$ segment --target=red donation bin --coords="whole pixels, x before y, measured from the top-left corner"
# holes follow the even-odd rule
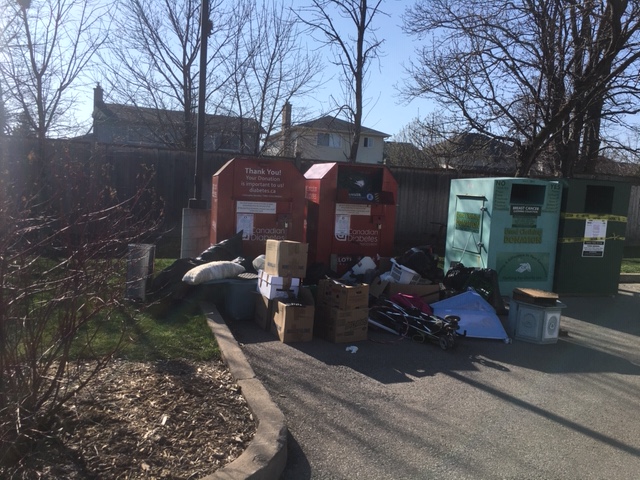
[[[361,258],[367,256],[374,258],[378,255],[386,257],[392,257],[395,231],[396,202],[398,187],[397,182],[386,166],[360,165],[333,163],[314,164],[305,174],[305,196],[307,200],[307,217],[306,240],[309,245],[309,262],[325,264],[339,274],[343,274]]]
[[[243,256],[249,260],[265,253],[266,239],[285,240],[304,242],[304,218],[305,210],[304,187],[304,177],[294,164],[288,161],[238,157],[230,160],[212,176],[210,244],[214,245],[243,230]]]

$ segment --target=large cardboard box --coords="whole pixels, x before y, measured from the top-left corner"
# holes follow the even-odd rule
[[[340,309],[326,305],[316,305],[315,324],[319,326],[326,325],[330,325],[345,330],[368,325],[368,309],[364,308],[349,309],[347,310]]]
[[[280,277],[287,277],[304,278],[306,274],[308,253],[308,244],[286,240],[279,240],[267,239],[266,243],[264,271],[269,274]]]
[[[440,295],[441,287],[439,283],[424,285],[426,284],[407,284],[389,283],[385,292],[387,296],[391,297],[393,295],[397,293],[402,293],[410,295],[416,295],[422,298],[427,303],[433,303],[440,300]]]
[[[326,305],[316,305],[316,310],[314,326],[314,334],[323,339],[336,343],[362,341],[368,338],[368,308],[360,308],[345,310],[340,309]]]
[[[292,305],[287,304],[281,299],[275,300],[273,308],[273,319],[272,332],[278,336],[283,343],[300,342],[312,341],[313,335],[314,317],[315,311],[314,302],[312,293],[306,288],[300,288],[299,295],[297,301]]]
[[[272,275],[262,270],[259,270],[257,284],[257,288],[260,293],[269,299],[297,297],[301,282],[301,278],[291,277],[285,277]]]
[[[351,329],[347,330],[343,328],[342,328],[329,325],[320,327],[316,333],[318,337],[333,343],[348,343],[368,340],[368,326],[355,327]]]
[[[273,307],[275,300],[270,299],[257,292],[253,292],[255,299],[255,303],[254,320],[263,330],[270,331],[271,327],[273,312]]]
[[[318,303],[320,303],[342,309],[367,308],[369,303],[369,286],[366,284],[359,284],[354,286],[343,284],[335,280],[323,279],[318,282],[318,289],[317,293]]]

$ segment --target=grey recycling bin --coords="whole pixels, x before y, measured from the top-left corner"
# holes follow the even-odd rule
[[[127,299],[144,301],[146,296],[147,280],[152,276],[155,256],[155,245],[151,244],[128,244],[126,291],[125,295]]]

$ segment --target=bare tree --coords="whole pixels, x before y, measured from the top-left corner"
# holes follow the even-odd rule
[[[255,154],[261,154],[269,142],[269,138],[280,125],[280,113],[283,105],[312,92],[319,84],[318,77],[323,68],[318,54],[311,53],[303,47],[300,41],[299,21],[286,4],[278,0],[263,3],[260,9],[256,4],[251,9],[248,23],[239,29],[235,38],[234,56],[229,58],[227,71],[231,79],[228,83],[230,98],[234,98],[233,109],[238,112],[239,117],[255,119],[264,129],[265,138],[260,143],[254,135],[249,150]]]
[[[342,83],[344,91],[344,103],[338,103],[338,111],[345,111],[354,126],[349,157],[350,162],[356,161],[361,132],[364,106],[364,89],[369,66],[372,60],[379,58],[384,40],[378,40],[373,22],[376,15],[386,15],[380,8],[382,0],[369,1],[365,0],[312,0],[310,5],[301,9],[299,14],[304,23],[314,31],[321,34],[320,42],[330,47],[333,55],[332,63],[342,69]],[[355,35],[350,34],[343,23],[351,24],[355,29]],[[303,14],[309,14],[309,18],[303,18]]]
[[[519,153],[517,175],[526,176],[536,161],[546,155],[549,172],[569,177],[577,170],[592,171],[601,149],[603,131],[608,123],[619,122],[625,115],[638,113],[638,79],[640,1],[616,0],[577,2],[568,0],[520,1],[515,2],[479,0],[435,0],[418,2],[405,13],[404,23],[406,31],[428,41],[418,52],[418,59],[408,68],[411,80],[404,92],[410,97],[423,96],[432,98],[460,117],[468,129],[514,145]]]
[[[108,52],[103,55],[103,70],[99,81],[104,81],[110,98],[116,103],[139,107],[139,122],[153,122],[164,126],[156,139],[160,143],[187,149],[195,149],[199,70],[201,0],[124,0],[119,3],[115,20],[116,32],[109,44]],[[212,19],[210,35],[207,42],[207,113],[228,112],[224,100],[216,95],[229,78],[220,76],[221,67],[232,53],[230,46],[237,25],[247,21],[241,11],[245,2],[236,2],[228,10],[223,0],[212,0],[209,4],[209,14]],[[182,112],[179,118],[170,112]],[[170,131],[170,138],[164,137]]]
[[[400,132],[393,138],[395,142],[404,146],[394,148],[394,153],[398,160],[413,166],[426,168],[449,167],[448,157],[440,151],[436,152],[436,149],[450,138],[459,134],[455,122],[447,121],[443,112],[438,112],[425,119],[416,118],[402,128]],[[403,161],[402,156],[406,157]]]
[[[77,95],[75,88],[82,85],[87,68],[107,36],[108,27],[104,22],[108,8],[104,3],[93,0],[41,0],[36,2],[9,0],[0,0],[0,43],[3,52],[0,64],[0,78],[6,109],[23,119],[40,140],[50,136],[63,136],[77,132],[79,125],[72,119]]]

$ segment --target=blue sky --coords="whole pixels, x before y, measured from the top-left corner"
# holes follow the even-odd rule
[[[400,102],[397,89],[406,79],[405,67],[414,55],[415,43],[414,39],[405,35],[401,30],[402,15],[407,7],[414,4],[414,0],[384,0],[381,9],[390,16],[378,15],[374,20],[374,25],[377,29],[376,34],[379,40],[384,39],[381,57],[370,64],[368,81],[365,87],[365,107],[363,125],[394,136],[405,126],[417,117],[423,118],[434,110],[434,103],[424,99],[416,99],[408,104]],[[327,67],[322,77],[326,80],[323,87],[316,90],[313,97],[295,100],[293,106],[293,121],[296,121],[296,106],[305,111],[305,118],[299,120],[306,121],[311,117],[319,116],[330,109],[330,98],[332,93],[340,97],[339,71],[329,63],[330,53],[328,49],[319,51]],[[93,98],[93,84],[86,88],[78,88],[78,98],[79,102],[78,121],[90,123]],[[295,6],[308,3],[303,0],[294,0]],[[349,32],[354,31],[354,25],[345,25]]]
[[[414,4],[415,0],[385,0],[382,5],[382,11],[390,15],[375,17],[374,23],[377,28],[376,34],[379,40],[384,39],[383,54],[378,61],[374,61],[369,68],[369,76],[365,92],[366,107],[363,125],[394,136],[405,126],[417,117],[423,118],[435,109],[434,103],[425,99],[416,99],[407,104],[399,99],[397,89],[406,79],[405,67],[415,55],[414,51],[417,44],[414,39],[404,34],[401,27],[401,17],[406,8]],[[315,98],[308,106],[313,110],[320,112],[327,109],[332,89],[338,95],[341,91],[335,78],[316,93]],[[331,76],[331,71],[327,70],[324,76]],[[328,58],[326,52],[323,58]]]

